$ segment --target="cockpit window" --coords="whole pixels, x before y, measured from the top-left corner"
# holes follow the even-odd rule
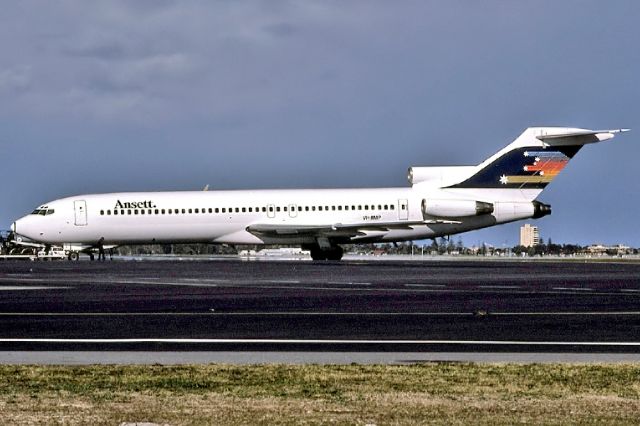
[[[53,209],[39,208],[30,213],[33,215],[42,215],[42,216],[54,214],[55,210]]]

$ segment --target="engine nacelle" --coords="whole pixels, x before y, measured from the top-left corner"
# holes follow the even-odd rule
[[[493,213],[494,207],[492,203],[471,200],[439,199],[422,199],[422,212],[424,216],[454,218],[485,215]]]
[[[433,167],[409,167],[407,178],[411,185],[422,184],[428,184],[433,186],[440,187],[457,183],[467,178],[476,171],[476,166],[437,166]]]

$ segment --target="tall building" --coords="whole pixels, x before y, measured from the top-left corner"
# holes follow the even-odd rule
[[[539,230],[537,226],[533,226],[529,224],[526,224],[520,228],[520,245],[526,247],[531,247],[540,244]]]

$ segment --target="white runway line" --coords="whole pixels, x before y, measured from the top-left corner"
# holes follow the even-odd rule
[[[488,289],[519,289],[523,287],[519,286],[511,286],[491,285],[479,285],[481,286],[477,286],[477,288]]]
[[[431,284],[415,284],[409,283],[411,284],[404,284],[405,287],[418,287],[431,288],[445,288],[446,286],[447,285]]]
[[[590,288],[576,288],[578,287],[573,288],[567,287],[555,287],[551,288],[554,290],[571,291],[595,291],[594,289]]]
[[[376,345],[482,345],[493,346],[500,345],[531,346],[605,346],[628,347],[640,347],[640,342],[623,342],[553,341],[518,341],[449,340],[374,340],[340,339],[235,339],[177,338],[128,338],[120,339],[98,338],[81,338],[77,339],[61,338],[0,338],[0,343],[92,343],[96,344],[159,343],[192,344],[316,344],[351,345],[355,344]]]
[[[14,316],[29,317],[69,317],[76,316],[81,317],[85,316],[90,317],[157,316],[240,316],[374,316],[378,317],[411,316],[415,317],[426,316],[475,316],[476,312],[359,312],[306,312],[302,311],[290,312],[285,311],[281,312],[218,312],[212,310],[204,312],[80,312],[76,313],[70,312],[0,312],[0,317]],[[489,312],[485,316],[640,316],[640,311],[574,312]]]
[[[64,289],[72,288],[71,287],[65,286],[0,286],[0,291],[17,291],[40,290]]]

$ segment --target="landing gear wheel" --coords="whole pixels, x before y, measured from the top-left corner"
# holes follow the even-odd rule
[[[322,250],[318,247],[314,247],[310,249],[310,253],[311,257],[314,261],[327,260],[326,253],[326,252]]]
[[[75,252],[70,252],[68,255],[68,259],[71,261],[78,261],[79,259],[79,253],[74,251]]]
[[[329,260],[336,261],[341,260],[344,252],[341,246],[335,246],[328,249],[324,250],[319,247],[312,247],[310,250],[310,254],[313,260],[318,260],[316,261],[325,260]]]
[[[335,246],[337,247],[333,247],[328,251],[326,252],[326,256],[327,260],[340,261],[343,255],[343,249],[339,246]]]

